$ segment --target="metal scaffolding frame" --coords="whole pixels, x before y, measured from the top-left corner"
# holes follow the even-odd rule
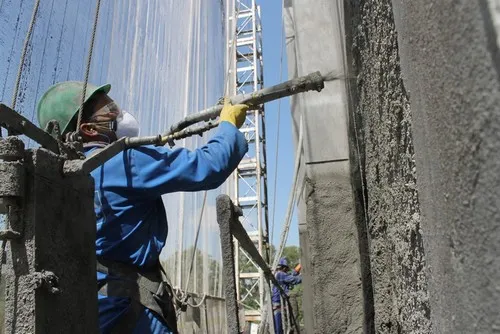
[[[243,214],[241,221],[247,232],[263,259],[269,264],[267,186],[264,105],[258,110],[252,111],[247,114],[245,123],[240,130],[245,136],[249,145],[249,151],[238,167],[234,174],[234,188],[233,199],[234,203],[242,208]],[[230,95],[249,93],[263,88],[262,30],[261,25],[260,6],[256,6],[256,0],[235,0],[228,5],[227,36],[228,87]],[[237,294],[240,308],[245,309],[245,321],[257,323],[261,321],[262,310],[264,303],[267,283],[264,278],[264,274],[257,264],[244,252],[235,239],[235,263]]]

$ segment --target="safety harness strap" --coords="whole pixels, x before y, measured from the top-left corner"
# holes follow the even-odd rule
[[[114,333],[130,333],[134,328],[140,316],[142,308],[141,305],[149,309],[160,317],[174,333],[177,333],[177,328],[175,307],[172,302],[173,292],[170,286],[167,282],[162,281],[160,270],[141,272],[135,267],[111,261],[99,259],[97,262],[97,270],[110,276],[105,284],[99,287],[99,294],[109,296],[130,297],[131,304],[126,314],[123,315]]]
[[[143,310],[143,306],[138,302],[132,299],[126,313],[122,315],[119,322],[112,329],[110,334],[119,334],[132,333],[135,328]]]

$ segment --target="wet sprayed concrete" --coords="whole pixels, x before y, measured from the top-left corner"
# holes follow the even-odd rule
[[[325,82],[325,87],[321,93],[312,93],[298,95],[292,98],[292,113],[296,141],[299,136],[302,121],[304,134],[301,173],[300,189],[304,189],[300,195],[299,211],[299,229],[302,252],[304,299],[304,320],[307,333],[352,333],[373,332],[371,327],[372,309],[366,236],[356,217],[356,201],[352,195],[351,170],[348,130],[347,98],[344,80]],[[342,13],[336,3],[329,0],[301,1],[285,1],[285,18],[289,77],[301,76],[314,71],[343,73],[344,61],[342,49],[337,46],[343,41],[340,22]]]
[[[351,105],[353,112],[351,123],[352,151],[358,151],[362,171],[356,181],[363,187],[366,216],[359,219],[367,219],[373,292],[374,314],[374,324],[376,333],[429,333],[431,329],[425,265],[425,254],[422,239],[420,209],[412,133],[412,123],[409,96],[404,84],[401,71],[391,0],[375,1],[352,1],[346,12],[350,15],[345,27],[350,38],[349,48],[351,72],[356,76],[351,82]]]
[[[308,122],[330,124],[330,132],[306,132],[306,157],[326,156],[323,152],[344,152],[345,146],[338,110],[348,104],[348,155],[330,155],[338,160],[319,165],[315,159],[306,160],[306,180],[305,201],[300,203],[301,245],[307,255],[304,275],[313,283],[304,296],[314,308],[310,313],[315,333],[327,328],[329,332],[426,333],[483,333],[499,331],[498,310],[500,306],[500,233],[497,227],[500,220],[500,178],[499,173],[500,137],[500,56],[499,48],[500,4],[498,0],[464,1],[440,0],[350,0],[343,2],[343,16],[338,17],[337,6],[318,1],[294,1],[294,34],[287,34],[290,67],[299,69],[338,65],[332,45],[346,49],[348,74],[346,98],[340,90],[325,90],[320,97],[298,98],[292,101],[292,113],[303,108]],[[335,29],[327,36],[317,31],[331,29],[330,21],[344,23],[345,44],[338,40]],[[328,119],[317,113],[318,106],[327,107],[339,118]],[[351,182],[355,203],[349,203],[345,181]],[[360,268],[359,276],[352,275],[350,261]],[[350,168],[350,174],[343,171],[339,160],[347,158],[344,168]],[[300,53],[300,57],[290,57],[290,50]],[[354,313],[363,304],[364,312]],[[340,287],[344,289],[342,294],[334,294]],[[353,253],[353,244],[358,244],[357,252]],[[298,15],[309,15],[308,21]],[[332,316],[325,325],[326,315]]]
[[[301,205],[301,245],[308,256],[304,260],[305,305],[311,305],[313,309],[305,309],[306,330],[316,333],[397,333],[403,332],[427,333],[431,331],[424,250],[421,229],[409,97],[405,89],[399,63],[398,46],[390,0],[377,1],[346,1],[343,7],[331,2],[312,2],[307,6],[294,1],[291,21],[296,29],[287,34],[290,69],[311,70],[347,72],[356,79],[327,84],[324,91],[318,95],[309,94],[292,98],[292,111],[298,129],[300,111],[305,119],[304,177],[306,186]],[[342,59],[342,46],[346,48],[347,57]],[[300,56],[294,58],[290,55],[294,52]]]

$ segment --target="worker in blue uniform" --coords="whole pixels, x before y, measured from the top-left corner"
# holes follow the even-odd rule
[[[287,296],[289,295],[289,291],[296,285],[300,284],[302,281],[302,277],[300,274],[301,267],[300,264],[296,266],[294,270],[289,274],[290,269],[286,258],[281,258],[276,269],[275,273],[275,277],[277,281],[284,291]],[[278,287],[273,286],[272,291],[272,307],[273,311],[275,334],[283,334],[283,320],[282,315],[283,307],[286,307],[282,303],[282,299]]]
[[[238,129],[244,122],[248,106],[226,103],[220,115],[220,121],[217,133],[203,146],[194,150],[179,148],[172,150],[166,147],[146,146],[129,149],[115,156],[91,173],[95,183],[95,211],[97,222],[97,234],[96,243],[99,319],[101,333],[177,333],[177,328],[172,289],[167,282],[162,281],[159,262],[159,255],[166,242],[168,231],[167,217],[161,196],[168,193],[184,191],[197,191],[213,189],[221,185],[235,169],[248,149],[246,140]],[[38,104],[38,118],[42,129],[52,120],[58,121],[63,135],[77,130],[83,139],[86,156],[90,156],[124,135],[138,135],[138,124],[130,114],[124,113],[108,95],[110,84],[98,87],[88,84],[81,125],[76,129],[78,111],[80,107],[83,82],[64,82],[55,85],[46,92]]]

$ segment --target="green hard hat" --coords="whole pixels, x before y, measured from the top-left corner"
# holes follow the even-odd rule
[[[47,90],[38,103],[37,112],[38,121],[41,128],[44,129],[50,121],[55,120],[59,123],[62,134],[77,129],[69,129],[72,120],[76,116],[81,105],[81,102],[84,82],[74,81],[66,81],[54,85]],[[85,99],[86,103],[92,96],[98,92],[103,92],[107,94],[112,87],[108,84],[97,87],[91,84],[87,84]]]

